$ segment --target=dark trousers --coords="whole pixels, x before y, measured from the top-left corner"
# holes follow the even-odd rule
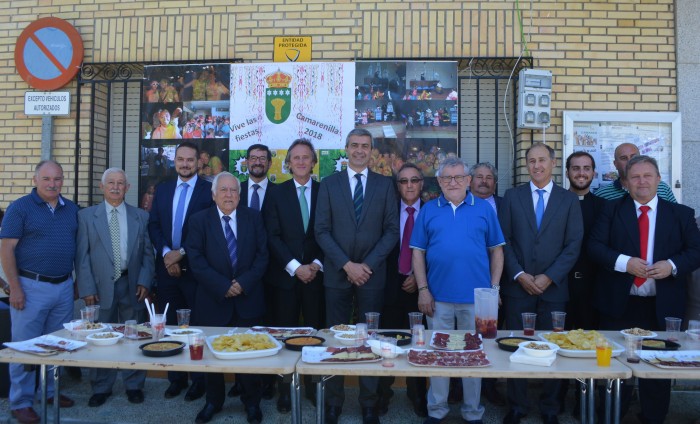
[[[268,303],[268,309],[269,325],[283,327],[296,327],[300,325],[299,317],[301,313],[303,321],[302,326],[312,327],[316,329],[324,328],[326,320],[325,313],[325,300],[323,287],[320,283],[309,286],[297,280],[293,288],[285,288],[266,286],[266,296]],[[311,382],[311,376],[304,376],[303,379],[307,397],[315,398],[315,386]],[[283,384],[280,376],[278,380],[278,389],[281,394],[290,394],[290,384]]]
[[[418,292],[408,293],[398,288],[394,287],[395,291],[391,299],[389,295],[385,295],[385,302],[380,319],[381,319],[380,328],[401,330],[409,328],[409,323],[408,312],[418,312]],[[407,395],[411,400],[417,400],[426,401],[426,378],[420,377],[406,377]],[[380,398],[388,399],[393,394],[391,387],[395,381],[395,377],[379,377],[378,390]],[[399,288],[402,281],[397,281]],[[424,318],[423,324],[427,326]],[[387,280],[387,285],[391,283]]]
[[[547,302],[536,296],[528,296],[523,298],[506,297],[503,302],[505,306],[506,326],[508,330],[523,330],[521,313],[526,312],[537,312],[536,330],[552,330],[551,311],[564,311],[565,302]],[[523,414],[527,414],[529,409],[528,390],[528,379],[507,379],[507,397],[511,409]],[[545,415],[557,415],[559,411],[559,401],[558,397],[561,383],[559,379],[545,379],[542,383],[542,391],[539,404],[540,412]]]
[[[245,374],[237,373],[236,377],[242,388],[241,400],[246,408],[255,406],[259,406],[261,398],[262,386],[261,388],[262,379],[260,374]],[[218,407],[222,407],[225,399],[225,382],[223,373],[206,373],[206,401]],[[238,317],[234,315],[234,319],[226,326],[235,327],[251,327],[261,322],[262,316],[253,318],[246,319]]]
[[[355,298],[357,301],[359,322],[365,322],[365,312],[378,312],[382,310],[384,289],[369,289],[362,287],[351,286],[347,288],[333,288],[325,287],[325,293],[327,317],[327,325],[348,324],[351,315]],[[378,399],[377,393],[378,377],[360,377],[359,379],[359,402],[362,408],[375,407]],[[326,383],[326,401],[327,406],[342,407],[344,400],[344,377],[339,376],[329,379]],[[380,318],[379,328],[383,326]]]
[[[176,310],[181,309],[192,309],[192,321],[196,312],[194,308],[196,294],[197,284],[192,274],[188,272],[184,272],[180,278],[173,278],[159,271],[157,283],[157,301],[160,311],[164,310],[166,304],[170,304],[166,318],[166,325],[177,325],[177,317]],[[187,386],[188,372],[168,371],[168,380],[171,382],[177,382]],[[190,373],[190,379],[193,383],[196,381],[204,381],[204,373]]]
[[[658,331],[662,331],[666,328],[661,328],[657,321],[656,314],[656,297],[648,297],[630,296],[624,312],[620,318],[615,318],[602,312],[600,326],[602,330],[618,330],[635,327]],[[669,409],[670,399],[671,380],[643,379],[638,379],[640,407],[642,415],[648,423],[663,423]],[[633,388],[633,379],[623,381],[621,392],[621,419],[629,409]]]

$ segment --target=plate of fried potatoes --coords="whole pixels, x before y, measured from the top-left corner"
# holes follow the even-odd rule
[[[270,356],[277,354],[283,346],[280,342],[270,335],[266,333],[239,333],[237,334],[223,334],[210,336],[206,338],[207,345],[216,358],[221,359],[239,359],[254,358]]]
[[[584,358],[596,358],[596,339],[604,337],[602,334],[594,330],[583,330],[579,329],[566,332],[556,332],[540,333],[539,337],[545,341],[557,344],[560,348],[558,354],[565,357]],[[613,341],[608,340],[612,347],[612,357],[618,356],[624,351],[624,347]]]

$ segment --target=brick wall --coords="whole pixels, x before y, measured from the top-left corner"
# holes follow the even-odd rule
[[[23,115],[23,93],[31,88],[17,75],[13,56],[16,39],[28,24],[41,17],[56,16],[71,22],[83,36],[86,62],[144,62],[242,59],[246,61],[272,61],[274,35],[313,35],[313,60],[352,60],[356,58],[448,58],[478,56],[518,56],[523,51],[515,1],[380,1],[358,0],[315,1],[227,0],[114,1],[98,0],[4,1],[0,7],[0,125],[4,129],[0,135],[0,206],[6,207],[8,203],[26,192],[31,185],[32,167],[40,158],[41,118]],[[676,111],[676,76],[674,0],[520,0],[525,40],[536,67],[550,70],[554,73],[552,125],[545,136],[561,152],[562,110]],[[65,194],[73,196],[72,165],[75,161],[75,113],[70,117],[54,118],[54,155],[66,168]],[[529,131],[519,135],[520,145],[516,157],[523,155],[530,136]],[[64,87],[75,95],[76,83]]]

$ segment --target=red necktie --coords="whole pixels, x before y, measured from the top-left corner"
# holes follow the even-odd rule
[[[411,250],[409,246],[410,239],[414,226],[414,216],[415,208],[410,206],[405,209],[408,215],[408,217],[404,226],[399,259],[399,271],[401,274],[408,275],[411,271]]]
[[[647,260],[647,253],[649,230],[649,219],[647,213],[651,208],[648,206],[640,206],[641,213],[638,219],[639,230],[640,236],[640,258],[645,261]],[[640,287],[648,279],[643,277],[635,277],[634,281],[635,287]]]

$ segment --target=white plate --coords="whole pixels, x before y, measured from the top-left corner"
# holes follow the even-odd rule
[[[107,346],[116,344],[122,337],[123,339],[123,334],[115,331],[106,331],[102,332],[94,333],[88,335],[85,339],[93,344],[99,346]],[[98,338],[101,334],[105,334],[108,333],[115,335],[115,337],[107,338]]]
[[[283,346],[283,345],[273,337],[266,333],[252,333],[255,334],[265,334],[275,346],[274,348],[260,350],[237,352],[225,352],[214,350],[212,344],[215,339],[220,336],[225,336],[231,334],[223,334],[210,336],[206,338],[206,342],[209,349],[217,359],[237,359],[256,358],[276,355]]]
[[[282,327],[260,326],[253,326],[246,332],[258,332],[267,333],[280,340],[296,336],[309,336],[313,335],[316,331],[313,327]]]
[[[373,353],[374,353],[381,356],[381,350],[380,346],[381,342],[378,340],[368,340],[367,343],[371,348]],[[405,354],[408,350],[397,346],[395,347],[397,356]]]
[[[332,353],[327,351],[328,347],[313,347],[305,346],[302,350],[302,361],[306,363],[331,365],[336,364],[347,364],[364,363],[381,361],[381,357],[372,359],[352,361],[351,360],[343,361],[324,361],[324,359],[332,358]]]
[[[101,325],[100,326],[99,328],[91,329],[73,330],[70,322],[63,324],[64,328],[69,331],[73,332],[73,333],[85,336],[86,335],[95,333],[100,332],[108,331],[111,327],[106,324],[102,323],[98,323]]]
[[[191,334],[200,333],[204,332],[202,330],[194,328],[187,328],[167,329],[166,327],[166,333],[170,338],[187,344],[189,340],[189,335]],[[182,332],[186,332],[189,331],[190,333],[182,334]]]
[[[346,332],[336,332],[334,336],[334,338],[340,342],[342,344],[346,346],[355,346],[360,339],[355,338],[355,332],[351,332],[350,331]],[[344,335],[350,335],[354,336],[352,338],[342,337]]]
[[[354,325],[348,325],[346,326],[350,328],[346,330],[339,330],[332,328],[336,326],[333,326],[329,329],[334,333],[355,332],[356,326]]]
[[[432,349],[441,350],[446,350],[444,351],[457,350],[464,351],[465,342],[464,341],[465,333],[461,333],[457,334],[453,333],[448,333],[440,331],[433,331],[429,345]],[[448,340],[452,340],[452,337],[454,337],[459,341],[455,344],[461,344],[462,347],[460,348],[453,349],[449,347],[438,347],[435,343],[435,337],[439,334],[446,334],[450,336]],[[483,338],[482,343],[478,349],[472,349],[467,351],[477,351],[483,349]],[[477,335],[481,340],[482,336]]]
[[[639,336],[636,337],[647,338],[653,338],[657,337],[657,333],[651,331],[649,335]],[[620,330],[620,333],[624,336],[628,335],[632,335],[625,332],[625,330]]]
[[[581,358],[596,358],[596,349],[588,350],[583,350],[565,349],[560,347],[558,351],[558,355],[566,357]],[[611,345],[613,349],[612,352],[612,357],[616,357],[625,351],[624,347],[617,343],[608,339],[608,341]],[[545,332],[538,335],[542,341],[550,342],[543,336],[553,334],[550,332]],[[555,333],[558,334],[565,334],[566,332]]]
[[[696,350],[690,350],[686,351],[676,351],[672,352],[666,351],[637,351],[639,354],[642,360],[657,367],[667,369],[676,369],[697,370],[699,366],[667,365],[662,365],[656,362],[658,360],[680,362],[691,362],[696,363],[700,362],[700,351]]]

